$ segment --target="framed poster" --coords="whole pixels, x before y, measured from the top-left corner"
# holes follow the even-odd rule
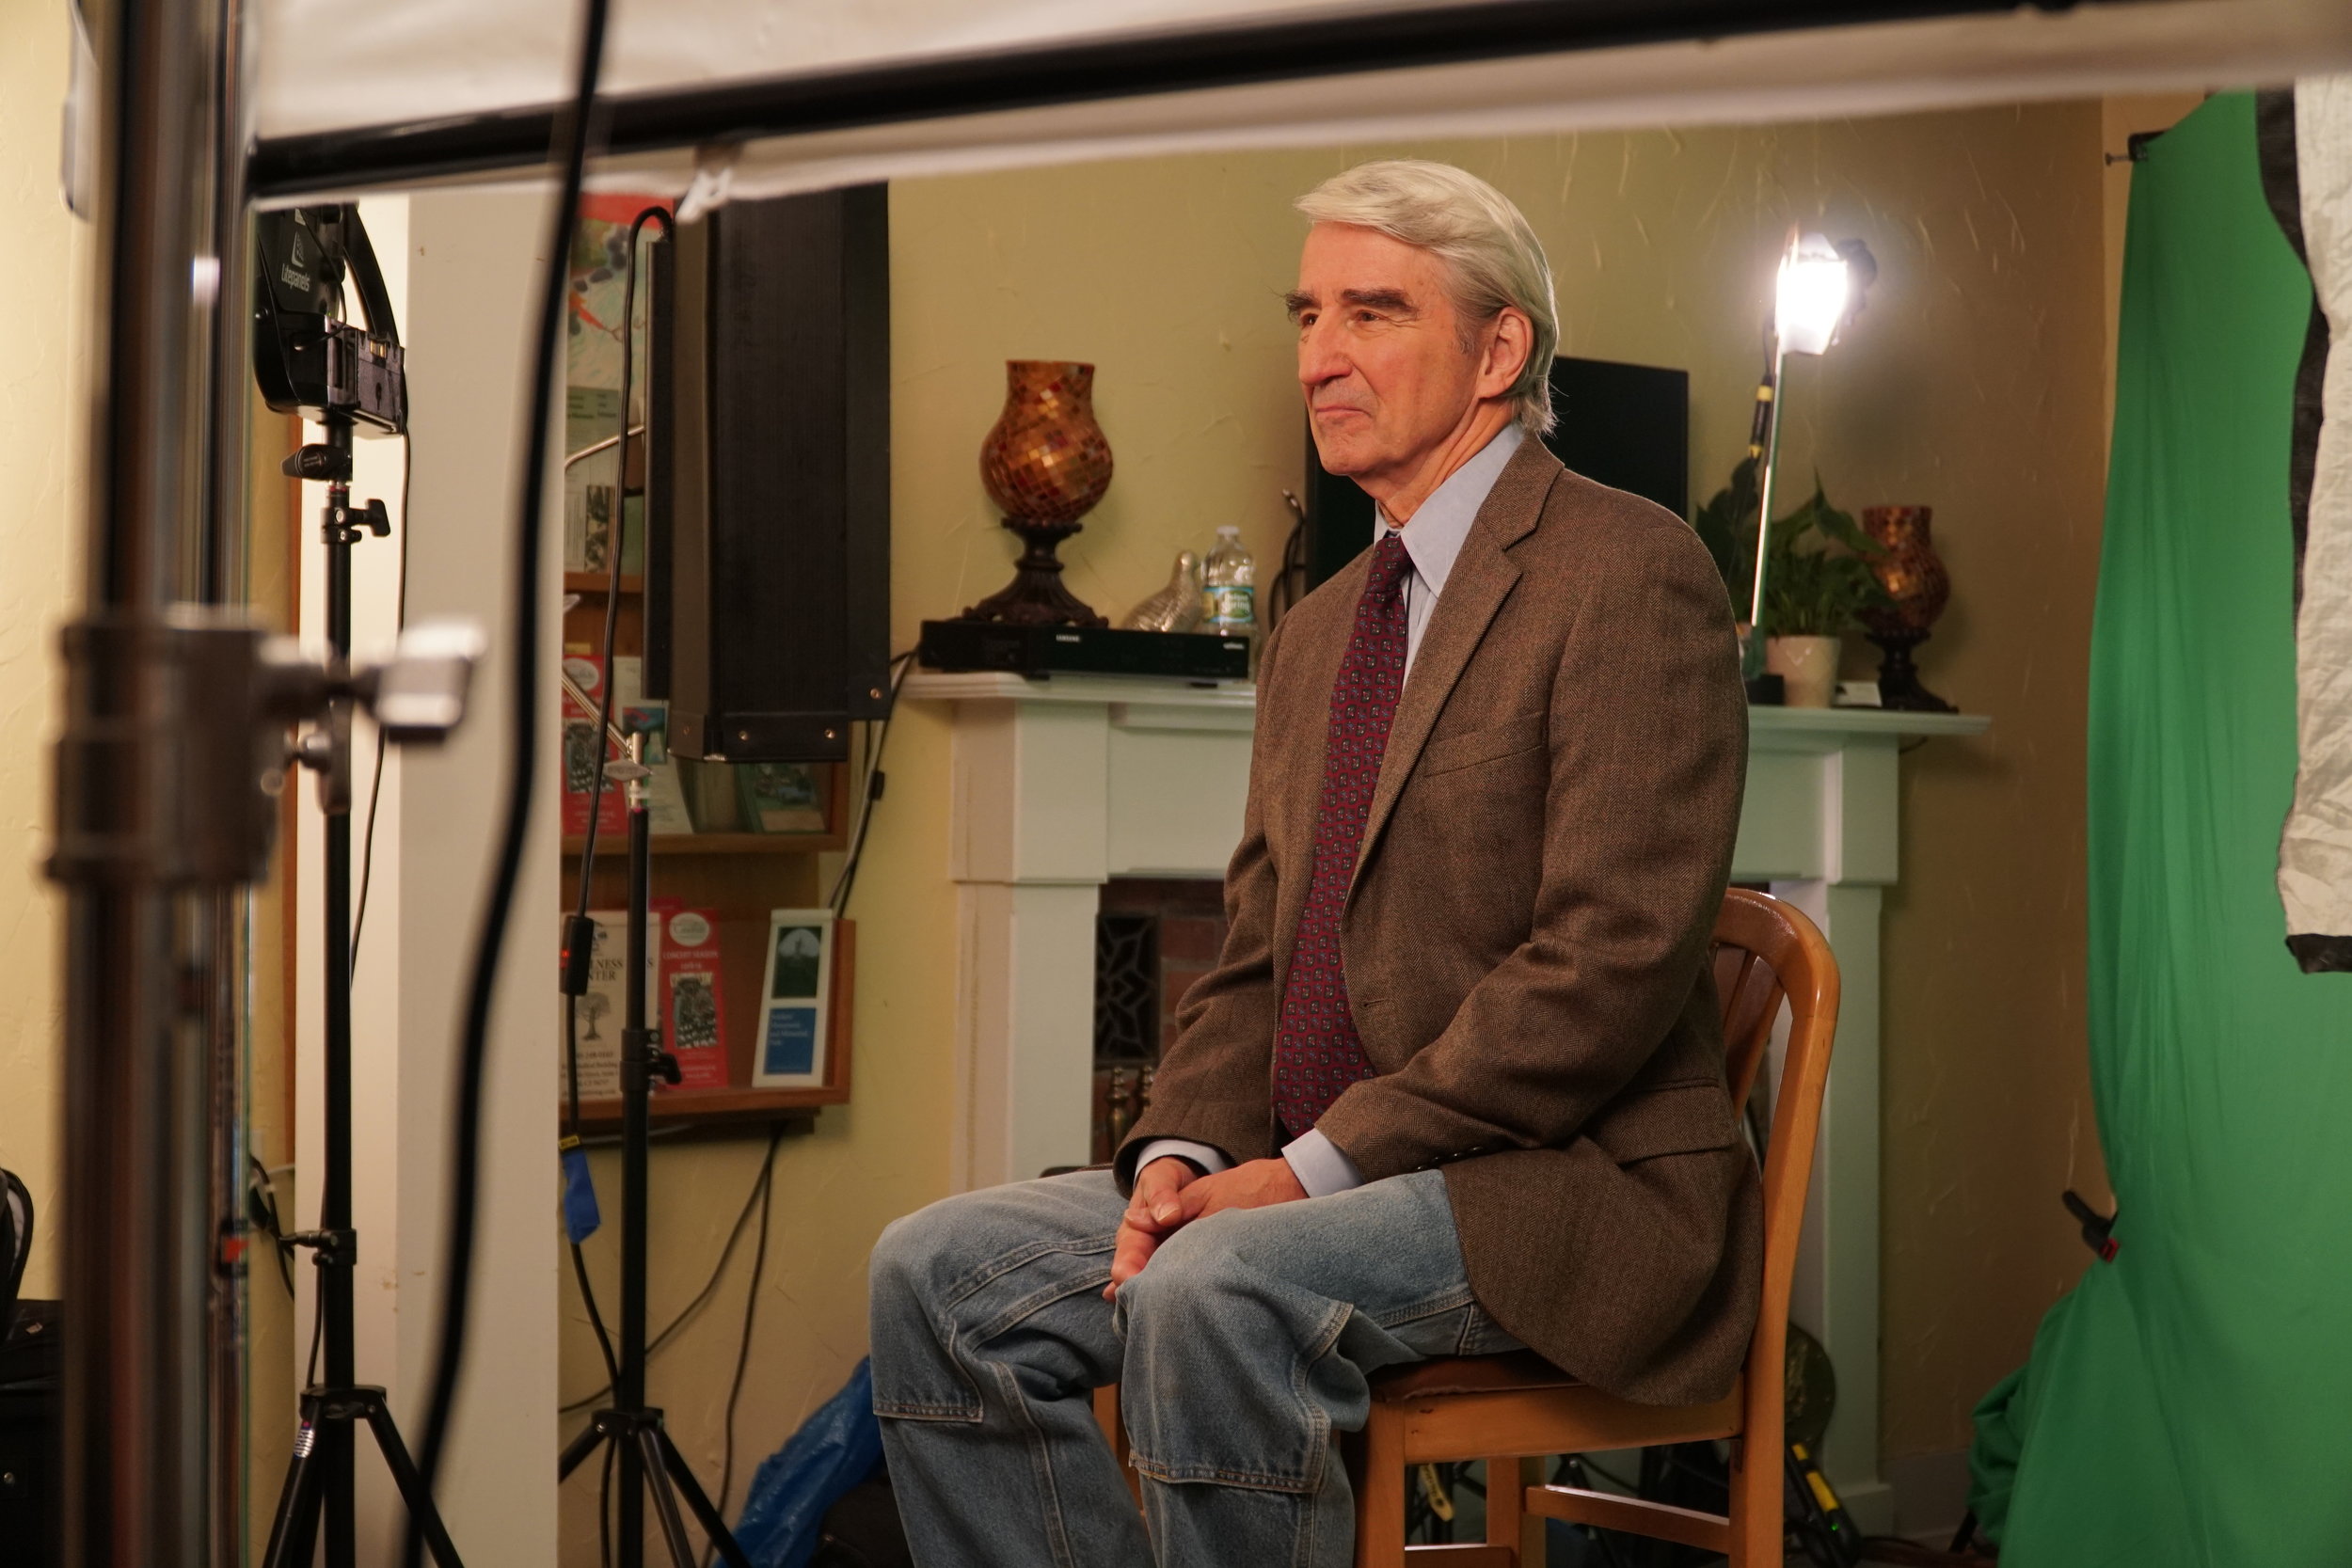
[[[817,1087],[825,1084],[834,940],[834,916],[830,910],[787,910],[771,911],[754,1081],[760,1087]]]

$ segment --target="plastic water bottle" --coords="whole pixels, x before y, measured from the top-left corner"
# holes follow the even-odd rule
[[[1254,605],[1254,560],[1242,543],[1238,527],[1228,525],[1217,528],[1216,544],[1206,561],[1203,577],[1203,612],[1199,631],[1220,636],[1247,638],[1251,643],[1251,667],[1254,673],[1259,628]]]

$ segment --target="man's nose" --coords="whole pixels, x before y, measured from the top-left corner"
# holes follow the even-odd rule
[[[1352,362],[1342,350],[1333,334],[1319,321],[1302,328],[1298,347],[1298,376],[1302,386],[1311,390],[1318,386],[1345,377],[1353,369]]]

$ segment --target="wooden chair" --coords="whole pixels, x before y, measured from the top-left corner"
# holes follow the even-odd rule
[[[1639,1533],[1728,1555],[1733,1568],[1779,1568],[1783,1538],[1783,1425],[1787,1310],[1838,1005],[1838,972],[1825,940],[1802,911],[1766,895],[1735,888],[1727,893],[1714,933],[1714,960],[1727,1047],[1727,1076],[1735,1102],[1743,1106],[1759,1078],[1769,1041],[1786,1002],[1790,1023],[1763,1175],[1765,1234],[1761,1310],[1743,1371],[1729,1395],[1705,1406],[1661,1407],[1624,1402],[1581,1384],[1531,1353],[1421,1362],[1375,1379],[1373,1415],[1350,1460],[1357,1501],[1357,1568],[1521,1568],[1522,1531],[1533,1515]],[[1728,1518],[1572,1487],[1523,1484],[1521,1461],[1558,1454],[1728,1438],[1733,1448]],[[1486,1544],[1406,1547],[1405,1488],[1412,1466],[1484,1459],[1487,1465]],[[1115,1386],[1097,1391],[1096,1411],[1123,1464],[1127,1449]]]
[[[1375,1378],[1373,1409],[1355,1469],[1358,1568],[1402,1568],[1409,1562],[1454,1568],[1520,1568],[1523,1523],[1532,1515],[1638,1533],[1728,1555],[1732,1568],[1777,1568],[1782,1560],[1786,1324],[1797,1247],[1838,1007],[1838,970],[1823,936],[1801,911],[1767,895],[1732,888],[1717,921],[1714,954],[1734,1101],[1743,1106],[1757,1080],[1774,1024],[1787,1002],[1790,1023],[1763,1175],[1765,1241],[1761,1309],[1742,1374],[1726,1398],[1703,1406],[1665,1407],[1630,1403],[1580,1384],[1530,1353],[1422,1362]],[[1730,1438],[1732,1460],[1728,1518],[1574,1487],[1521,1482],[1525,1458]],[[1405,1489],[1409,1466],[1477,1459],[1487,1462],[1486,1544],[1405,1546]]]

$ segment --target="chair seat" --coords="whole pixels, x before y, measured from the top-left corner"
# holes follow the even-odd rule
[[[1438,1396],[1533,1391],[1576,1386],[1581,1382],[1531,1351],[1521,1350],[1487,1355],[1437,1358],[1411,1364],[1375,1375],[1370,1387],[1375,1401],[1395,1402]]]

